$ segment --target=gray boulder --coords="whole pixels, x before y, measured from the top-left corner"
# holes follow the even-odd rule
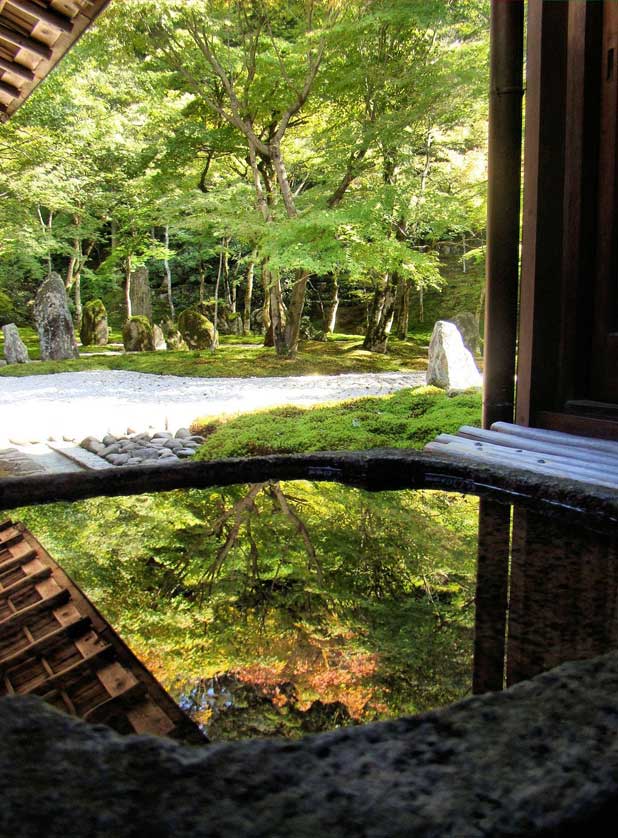
[[[4,354],[7,364],[24,364],[29,362],[29,356],[27,348],[21,339],[16,325],[12,323],[2,327],[4,338]]]
[[[62,360],[79,358],[79,354],[74,335],[73,324],[68,305],[64,284],[60,276],[53,271],[43,283],[36,294],[34,309],[35,320],[39,337],[41,360]]]
[[[429,348],[428,368],[426,375],[426,383],[451,391],[465,390],[471,388],[480,388],[482,384],[482,379],[471,354],[464,346],[460,332],[454,324],[446,321],[437,321],[434,327]]]
[[[479,323],[477,317],[470,312],[459,312],[451,321],[456,325],[460,333],[465,347],[474,355],[478,354],[480,349],[480,342]]]

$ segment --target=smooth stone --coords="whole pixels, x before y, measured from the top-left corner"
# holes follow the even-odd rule
[[[170,449],[164,448],[158,452],[158,456],[160,459],[171,458],[176,458],[176,453]]]
[[[138,465],[142,462],[140,458],[136,457],[130,457],[127,461],[125,465]]]
[[[192,435],[189,439],[190,442],[194,442],[199,444],[203,444],[205,441],[205,437],[200,435]]]
[[[187,439],[191,437],[191,434],[189,430],[184,428],[181,428],[176,432],[175,437],[177,439]]]
[[[177,456],[180,458],[186,458],[194,456],[195,452],[195,450],[188,448],[183,448],[176,452]]]
[[[173,438],[173,434],[171,432],[165,431],[160,431],[162,432],[157,432],[152,436],[152,440],[160,439],[164,440]]]
[[[480,388],[482,384],[482,378],[476,366],[472,355],[465,347],[460,333],[455,324],[445,321],[436,321],[432,335],[429,350],[426,378],[427,385],[431,385],[445,389],[455,391],[465,390],[471,388]]]
[[[111,454],[115,454],[120,453],[120,445],[117,443],[107,445],[100,453],[100,456],[105,457]]]
[[[164,447],[173,450],[178,449],[178,450],[184,447],[184,442],[179,439],[170,439],[165,442]]]
[[[144,460],[156,458],[158,454],[157,450],[150,448],[139,448],[132,452],[135,457],[138,457]]]
[[[117,438],[114,435],[110,434],[106,434],[103,438],[102,440],[103,444],[107,446],[117,442]]]
[[[184,440],[184,446],[195,451],[201,447],[202,443],[190,440]]]

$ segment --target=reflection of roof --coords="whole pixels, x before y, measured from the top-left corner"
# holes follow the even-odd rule
[[[93,723],[105,723],[122,733],[148,733],[168,736],[190,742],[205,742],[202,734],[134,655],[77,587],[24,527],[0,521],[0,696],[33,694],[39,696],[59,709]]]
[[[0,119],[5,120],[16,111],[34,89],[47,75],[111,0],[0,0]]]

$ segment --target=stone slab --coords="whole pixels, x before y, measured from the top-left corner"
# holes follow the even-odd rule
[[[0,775],[3,781],[3,803],[0,809],[0,835],[38,836],[44,823],[46,838],[63,838],[67,835],[131,837],[138,835],[285,838],[406,838],[410,836],[468,838],[515,836],[615,836],[618,810],[618,653],[588,661],[564,666],[503,692],[478,696],[421,716],[336,731],[294,742],[267,740],[189,748],[151,737],[122,737],[101,726],[91,726],[56,711],[35,698],[5,698],[0,701]]]

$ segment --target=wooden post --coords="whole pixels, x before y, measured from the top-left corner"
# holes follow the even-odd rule
[[[514,408],[515,359],[518,283],[522,100],[524,0],[492,0],[491,24],[490,94],[488,163],[487,275],[486,279],[484,391],[483,424],[488,427],[495,421],[512,421]]]

